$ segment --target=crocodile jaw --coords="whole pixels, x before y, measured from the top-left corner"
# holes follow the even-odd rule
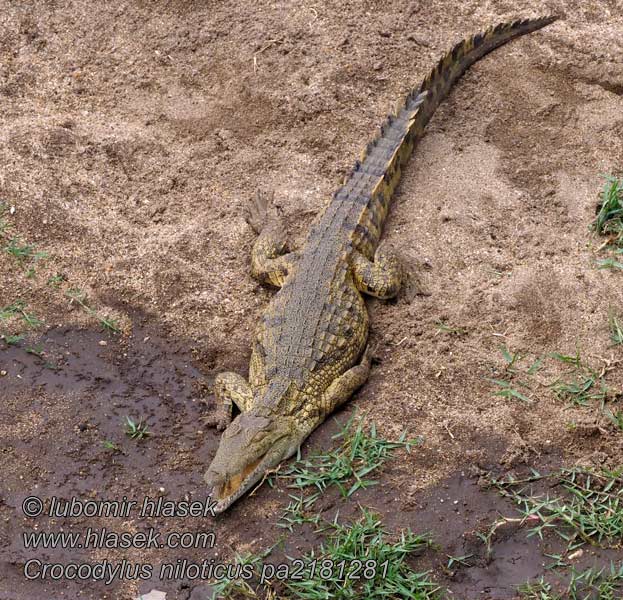
[[[243,472],[234,474],[223,478],[221,482],[214,483],[210,471],[206,472],[205,479],[206,483],[212,487],[211,498],[218,501],[214,509],[214,513],[218,514],[224,511],[240,497],[244,494],[263,477],[264,473],[272,466],[266,455],[264,457],[248,466]]]
[[[293,440],[286,445],[286,452],[282,451],[286,441],[282,439],[282,443],[275,447],[270,448],[264,456],[248,465],[240,472],[223,476],[212,471],[210,467],[203,478],[212,490],[211,497],[218,502],[213,510],[216,515],[222,513],[238,499],[264,478],[267,473],[296,452],[300,444]]]

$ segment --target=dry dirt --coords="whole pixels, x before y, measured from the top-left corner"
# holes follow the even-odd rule
[[[5,235],[48,254],[34,262],[0,252],[0,309],[20,301],[44,323],[30,331],[18,317],[1,323],[3,335],[28,334],[15,346],[0,346],[0,466],[0,599],[131,598],[154,587],[168,592],[167,600],[207,597],[197,582],[52,583],[25,582],[21,569],[28,558],[149,562],[202,557],[201,551],[26,551],[19,536],[26,529],[77,529],[106,525],[121,530],[215,529],[219,559],[231,560],[235,552],[265,549],[283,533],[273,525],[288,502],[286,489],[264,487],[216,521],[163,519],[102,522],[96,519],[25,519],[19,507],[27,495],[91,498],[203,497],[202,474],[218,445],[218,434],[203,427],[201,417],[211,409],[192,399],[220,370],[246,371],[253,327],[272,292],[249,277],[249,251],[254,237],[242,214],[256,188],[274,189],[295,240],[299,240],[394,102],[419,81],[443,52],[458,40],[495,22],[556,12],[562,20],[503,48],[472,68],[437,113],[403,178],[385,232],[412,270],[416,294],[402,294],[396,302],[368,302],[378,359],[369,381],[343,412],[357,408],[389,438],[404,430],[424,438],[421,448],[386,467],[379,486],[353,498],[379,511],[394,530],[430,531],[443,550],[428,559],[435,578],[458,598],[513,599],[516,584],[543,574],[544,549],[518,531],[497,548],[493,564],[466,569],[457,580],[443,572],[444,554],[464,554],[470,531],[514,509],[475,483],[483,468],[501,473],[531,465],[545,470],[560,465],[620,466],[623,436],[592,407],[571,408],[547,386],[570,371],[548,353],[575,354],[604,375],[611,390],[623,389],[619,350],[609,339],[608,311],[623,309],[620,272],[596,269],[600,241],[589,231],[604,173],[620,171],[623,157],[623,6],[619,0],[587,1],[449,0],[321,3],[212,1],[134,2],[0,2],[0,194],[9,228]],[[521,370],[546,355],[541,371],[523,379],[530,402],[494,395],[499,388],[488,379],[509,378],[500,346],[522,352]],[[119,320],[121,335],[102,332],[97,319],[65,295],[78,287],[96,312]],[[123,437],[123,416],[145,417],[154,436],[140,444]],[[303,448],[303,453],[329,446],[338,425],[327,421]],[[104,439],[120,445],[122,454],[105,450]],[[314,536],[301,533],[299,547],[308,548]],[[439,331],[439,322],[462,332]]]

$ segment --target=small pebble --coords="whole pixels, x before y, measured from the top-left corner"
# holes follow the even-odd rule
[[[107,341],[103,340],[100,340],[99,343],[100,346],[107,346]]]

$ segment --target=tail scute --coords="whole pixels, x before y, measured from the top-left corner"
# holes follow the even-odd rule
[[[383,171],[383,162],[388,169],[393,165],[397,154],[400,154],[400,164],[407,160],[411,149],[421,135],[426,125],[443,99],[447,96],[454,83],[476,62],[486,54],[517,37],[533,32],[556,21],[558,17],[552,15],[533,19],[519,19],[511,22],[497,24],[458,43],[442,57],[418,87],[412,90],[398,106],[395,113],[388,116],[381,125],[376,135],[368,144],[360,159],[346,179],[357,173],[363,172],[373,175]],[[401,152],[405,144],[409,145],[409,152]],[[385,144],[380,144],[381,140],[387,140]]]

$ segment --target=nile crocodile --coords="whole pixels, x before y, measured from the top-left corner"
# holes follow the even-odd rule
[[[205,476],[218,512],[223,511],[258,482],[270,470],[294,454],[310,433],[367,380],[372,356],[367,346],[368,316],[362,293],[385,299],[395,296],[401,286],[402,270],[392,250],[380,240],[383,224],[402,170],[433,113],[462,74],[481,57],[514,38],[539,29],[555,21],[554,15],[496,25],[459,43],[442,58],[417,89],[409,94],[394,115],[388,116],[375,139],[368,146],[341,187],[312,226],[303,248],[288,253],[284,227],[265,195],[259,195],[249,210],[248,221],[258,235],[251,253],[252,276],[279,289],[261,319],[254,338],[248,380],[235,373],[222,373],[215,378],[215,393],[219,406],[210,423],[225,431]],[[242,411],[232,422],[232,402]]]

